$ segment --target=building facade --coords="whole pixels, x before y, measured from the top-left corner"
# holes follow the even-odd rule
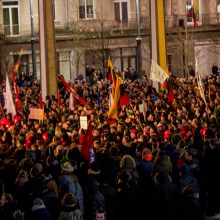
[[[110,52],[113,63],[121,72],[126,68],[132,68],[136,69],[137,61],[137,41],[136,0],[53,0],[53,8],[56,39],[56,46],[58,73],[63,74],[67,80],[73,80],[80,74],[85,75],[85,65],[93,65],[105,72],[107,68],[107,60]],[[220,67],[220,0],[165,0],[164,3],[167,56],[168,67],[175,75],[182,76],[187,76],[194,66],[195,58],[197,58],[202,75],[210,74],[211,66],[215,63]],[[0,0],[0,68],[2,73],[7,72],[13,62],[14,64],[18,58],[20,49],[24,49],[21,61],[19,72],[30,75],[33,74],[32,67],[31,32],[31,26],[30,3],[32,1],[33,7],[33,14],[36,54],[36,62],[37,70],[36,77],[40,78],[39,40],[38,9],[38,0],[4,0]],[[150,30],[150,2],[153,0],[139,0],[140,16],[141,46],[142,68],[143,72],[148,74],[150,70],[151,53]],[[192,7],[194,8],[196,24],[192,17],[188,13]]]

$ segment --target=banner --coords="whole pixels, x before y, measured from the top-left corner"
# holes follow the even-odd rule
[[[168,77],[169,79],[169,75],[156,63],[153,59],[151,65],[150,79],[153,81],[159,82],[159,83],[163,84]]]

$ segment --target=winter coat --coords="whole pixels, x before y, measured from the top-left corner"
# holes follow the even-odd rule
[[[100,208],[105,208],[105,200],[104,195],[100,192],[99,187],[99,183],[94,179],[90,179],[88,183],[87,184],[87,197],[85,203],[85,209],[86,219],[89,220],[95,220],[96,210]]]
[[[32,208],[31,214],[30,216],[30,220],[38,220],[43,219],[48,220],[52,220],[52,217],[50,213],[44,205],[34,205]]]
[[[67,206],[63,207],[61,211],[59,216],[59,220],[83,220],[82,214],[80,210],[77,208],[75,207],[77,206],[70,207]]]
[[[59,177],[59,189],[60,197],[64,197],[62,196],[66,193],[74,193],[76,195],[77,201],[78,201],[81,213],[84,214],[84,207],[83,196],[83,192],[80,184],[76,182],[75,183],[69,175],[63,175]]]
[[[172,183],[169,177],[166,172],[160,172],[157,177],[157,182],[159,183],[155,185],[154,194],[153,206],[154,208],[154,219],[157,220],[177,220],[179,219],[178,212],[179,214],[178,206],[180,199],[180,193],[176,185]]]

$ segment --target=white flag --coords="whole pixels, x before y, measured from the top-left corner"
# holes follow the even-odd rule
[[[159,82],[159,83],[163,84],[166,79],[170,77],[169,76],[156,62],[152,60],[151,66],[150,79],[153,81]]]
[[[69,103],[69,107],[71,110],[75,110],[75,106],[74,101],[75,103],[75,96],[74,98],[73,93],[70,93]]]
[[[112,88],[110,88],[109,93],[109,111],[111,107],[113,105],[113,101]]]
[[[6,74],[6,102],[5,107],[7,111],[7,114],[10,113],[12,114],[12,116],[16,115],[16,110],[14,102],[12,93],[11,88],[9,81],[8,74]]]
[[[199,88],[200,95],[204,102],[207,107],[207,103],[205,97],[204,91],[203,87],[204,89],[203,85],[200,74],[199,75],[198,65],[197,58],[195,61],[195,70],[197,78],[198,90]]]

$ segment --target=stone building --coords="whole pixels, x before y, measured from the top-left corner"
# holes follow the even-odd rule
[[[95,66],[105,72],[107,68],[107,61],[110,50],[112,60],[115,67],[122,71],[126,68],[132,68],[136,69],[136,44],[137,31],[136,12],[136,0],[53,0],[53,8],[56,39],[57,65],[58,73],[62,73],[67,80],[73,80],[80,74],[85,75],[85,65]],[[210,73],[212,64],[215,63],[220,67],[220,0],[164,0],[164,4],[167,54],[167,60],[169,68],[174,74],[181,76],[187,76],[194,67],[195,58],[198,59],[200,70],[203,75]],[[21,47],[25,50],[21,58],[21,63],[19,71],[31,75],[32,71],[31,28],[30,5],[31,0],[0,0],[0,68],[2,73],[8,70],[11,64],[16,62]],[[149,73],[150,67],[151,48],[150,27],[150,13],[149,9],[151,0],[139,0],[142,58],[142,69],[144,73]],[[37,78],[40,78],[39,40],[38,9],[38,0],[32,0],[33,6],[33,14],[36,54]],[[188,16],[190,10],[193,5],[195,9],[196,28],[194,24],[192,17]]]

